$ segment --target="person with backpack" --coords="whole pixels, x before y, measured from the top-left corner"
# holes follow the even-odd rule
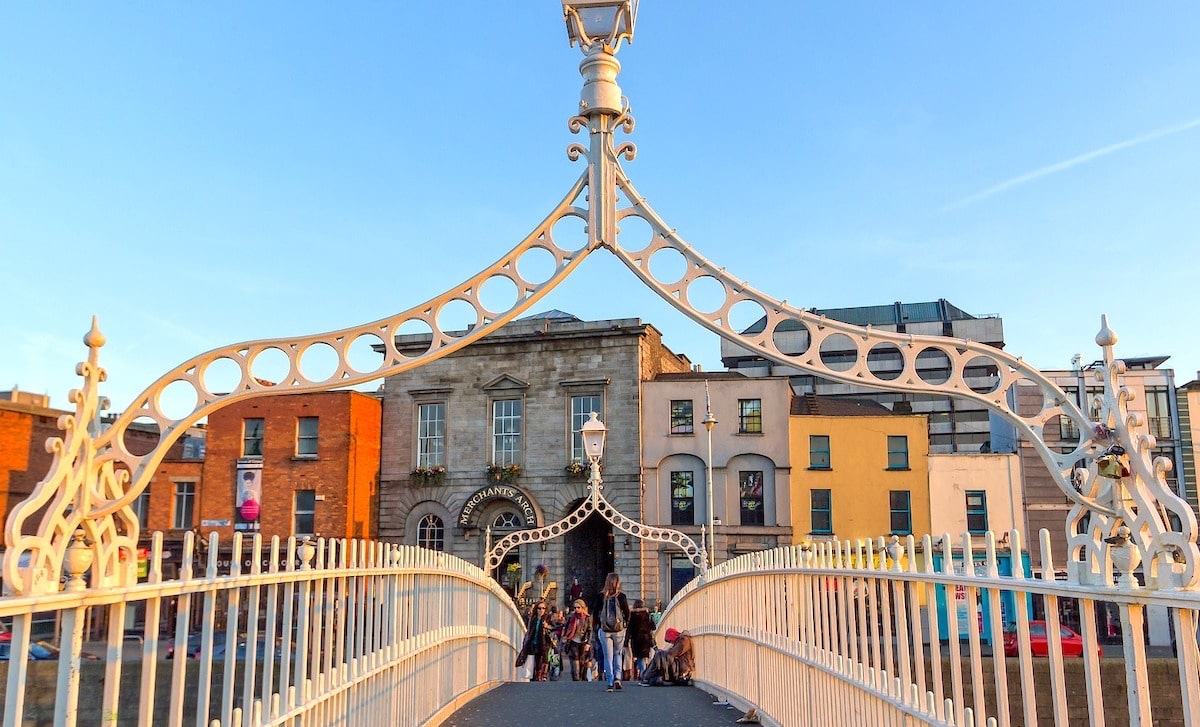
[[[607,684],[606,691],[611,692],[622,689],[620,678],[622,666],[621,662],[630,610],[626,595],[621,590],[620,578],[616,572],[610,572],[607,577],[602,591],[596,616],[598,623],[597,635],[601,648],[603,670]]]

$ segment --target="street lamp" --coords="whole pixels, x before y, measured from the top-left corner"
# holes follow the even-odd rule
[[[719,521],[715,518],[714,509],[714,497],[712,441],[712,429],[718,423],[711,411],[707,380],[705,384],[706,396],[706,412],[702,422],[707,432],[707,489],[708,537],[708,554],[710,567],[715,566],[715,524]]]
[[[599,420],[597,412],[591,412],[589,420],[582,425],[580,432],[583,443],[584,452],[591,465],[591,474],[589,478],[589,483],[593,489],[593,493],[597,493],[601,481],[599,463],[604,451],[607,430],[604,424]]]
[[[638,4],[637,0],[562,0],[562,6],[569,39],[572,46],[577,43],[585,50],[598,43],[614,49],[623,39],[632,42]]]

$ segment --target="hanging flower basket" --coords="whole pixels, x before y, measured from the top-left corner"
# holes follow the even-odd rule
[[[440,484],[444,481],[447,469],[442,465],[433,465],[429,467],[418,467],[411,471],[410,475],[412,483],[418,485],[436,485]]]
[[[508,484],[512,484],[516,482],[521,475],[523,471],[520,465],[516,464],[501,465],[493,464],[486,467],[486,476],[489,482],[502,482]]]

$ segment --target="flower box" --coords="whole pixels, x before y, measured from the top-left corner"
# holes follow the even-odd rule
[[[488,482],[502,482],[508,484],[512,484],[516,482],[522,473],[522,469],[520,465],[516,464],[501,465],[497,464],[492,464],[487,467],[485,471]]]
[[[446,474],[446,468],[441,465],[435,465],[428,467],[418,467],[411,471],[410,476],[412,483],[416,485],[436,485],[440,484],[444,481]]]

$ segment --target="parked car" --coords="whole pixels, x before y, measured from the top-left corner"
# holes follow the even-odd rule
[[[29,646],[29,660],[51,660],[59,658],[59,649],[53,645],[46,642],[31,642]],[[11,652],[11,640],[0,642],[0,661],[6,661],[10,660]],[[84,658],[96,658],[93,656],[89,656],[85,655]]]
[[[186,649],[186,655],[191,658],[199,658],[200,654],[202,635],[201,631],[196,633],[190,633],[187,638]],[[223,656],[225,640],[225,631],[216,631],[213,635],[213,649],[221,648]],[[166,653],[167,658],[174,658],[176,645],[175,639],[173,637],[167,642]]]
[[[1033,656],[1049,656],[1049,645],[1047,635],[1047,625],[1045,621],[1030,621],[1029,625],[1030,641],[1030,651]],[[1081,657],[1083,653],[1083,638],[1079,633],[1066,626],[1059,625],[1063,657]],[[1010,624],[1005,628],[1004,637],[1004,652],[1006,656],[1015,656],[1019,655],[1018,646],[1018,636],[1016,624]],[[1098,654],[1101,649],[1097,648]]]

